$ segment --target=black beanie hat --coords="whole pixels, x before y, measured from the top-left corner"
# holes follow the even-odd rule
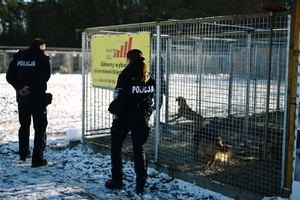
[[[31,42],[31,46],[33,47],[37,47],[38,49],[40,45],[47,44],[40,38],[36,38]]]

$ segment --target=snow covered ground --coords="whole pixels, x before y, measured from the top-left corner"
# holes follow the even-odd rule
[[[19,157],[16,153],[18,150],[18,138],[17,134],[19,126],[18,121],[17,105],[15,101],[15,93],[12,87],[6,83],[5,74],[0,74],[0,183],[0,199],[10,199],[8,200],[21,199],[91,199],[133,199],[156,200],[173,199],[192,200],[196,199],[225,200],[233,199],[215,192],[207,190],[159,172],[151,168],[148,169],[149,178],[148,178],[144,194],[140,196],[134,193],[135,185],[135,175],[132,162],[128,162],[124,163],[124,171],[125,177],[124,181],[125,187],[123,190],[111,190],[104,187],[104,182],[110,178],[110,156],[94,152],[82,143],[70,149],[70,139],[74,130],[80,129],[81,123],[81,75],[67,75],[53,74],[48,85],[48,92],[54,93],[54,98],[52,103],[48,108],[48,120],[49,122],[47,130],[48,134],[47,146],[45,152],[45,157],[49,162],[48,166],[37,168],[31,168],[31,161],[30,157],[26,162],[20,162]],[[284,200],[283,198],[277,197],[266,197],[262,200]],[[33,142],[33,129],[31,129],[30,145],[32,152]]]

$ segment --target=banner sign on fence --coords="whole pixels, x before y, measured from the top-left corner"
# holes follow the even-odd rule
[[[92,85],[105,88],[114,88],[116,85],[118,76],[122,70],[126,67],[126,53],[132,49],[138,49],[142,51],[145,58],[145,62],[149,70],[150,58],[150,32],[141,32],[143,33],[130,34],[108,35],[96,35],[92,37]]]

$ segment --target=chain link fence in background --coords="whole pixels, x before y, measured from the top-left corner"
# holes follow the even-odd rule
[[[49,56],[51,60],[50,59],[52,73],[78,73],[80,74],[82,70],[82,54],[81,49],[75,49],[65,48],[67,49],[59,48],[52,48],[54,47],[48,48],[47,46],[45,54]],[[14,47],[0,46],[0,73],[6,73],[6,72],[8,68],[9,64],[13,58],[13,55],[19,51],[17,50],[26,49],[29,47]]]

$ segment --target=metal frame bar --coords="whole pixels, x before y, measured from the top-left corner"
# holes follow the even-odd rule
[[[129,24],[115,25],[99,27],[93,27],[85,29],[77,29],[76,32],[92,32],[96,33],[102,30],[120,29],[131,28],[151,27],[159,25],[163,25],[184,24],[191,23],[212,22],[221,21],[232,20],[247,19],[258,18],[267,17],[269,16],[269,12],[265,13],[257,14],[235,15],[231,16],[209,17],[192,19],[178,20],[159,21],[155,22],[151,22],[139,23]],[[282,16],[290,14],[290,11],[281,11],[283,12],[277,12],[273,14],[276,16]]]

